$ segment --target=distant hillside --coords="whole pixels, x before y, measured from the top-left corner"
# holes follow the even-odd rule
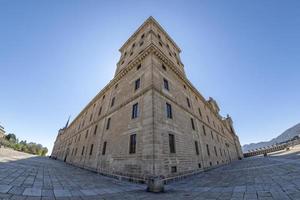
[[[259,148],[270,146],[274,144],[283,142],[291,139],[295,137],[296,136],[300,136],[300,123],[290,128],[281,134],[277,137],[269,141],[256,143],[247,144],[242,147],[243,152],[247,152],[249,150],[253,150]]]

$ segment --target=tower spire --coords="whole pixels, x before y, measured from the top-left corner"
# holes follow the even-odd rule
[[[68,126],[71,115],[69,115],[67,122],[65,126],[66,129]]]

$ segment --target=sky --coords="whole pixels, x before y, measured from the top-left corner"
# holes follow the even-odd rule
[[[151,15],[160,23],[182,50],[181,57],[188,78],[205,98],[213,97],[218,103],[223,116],[230,114],[234,121],[234,126],[242,145],[272,139],[300,121],[300,1],[256,0],[249,1],[231,0],[226,1],[202,0],[194,1],[158,0],[144,1],[126,0],[122,1],[62,0],[47,1],[31,0],[24,1],[16,0],[0,0],[0,124],[4,126],[7,133],[15,133],[19,139],[40,143],[48,148],[50,154],[59,128],[63,127],[71,114],[71,121],[113,77],[120,54],[118,50],[138,27]]]

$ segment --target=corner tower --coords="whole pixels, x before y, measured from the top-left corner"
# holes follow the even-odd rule
[[[115,76],[121,71],[137,57],[141,54],[148,48],[149,48],[154,44],[164,55],[168,57],[169,62],[173,62],[173,65],[177,67],[180,72],[185,76],[184,67],[180,58],[180,54],[181,50],[178,46],[167,33],[151,15],[134,33],[123,45],[119,50],[121,54],[121,56],[117,64],[117,68],[115,74]]]

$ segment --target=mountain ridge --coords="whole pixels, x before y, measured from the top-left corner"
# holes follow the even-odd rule
[[[242,146],[242,150],[244,153],[249,151],[250,150],[254,150],[256,149],[265,147],[270,146],[275,144],[284,142],[288,140],[290,140],[297,136],[299,136],[300,138],[300,123],[299,123],[288,129],[275,138],[272,139],[268,141],[266,141],[255,143],[246,144]]]

